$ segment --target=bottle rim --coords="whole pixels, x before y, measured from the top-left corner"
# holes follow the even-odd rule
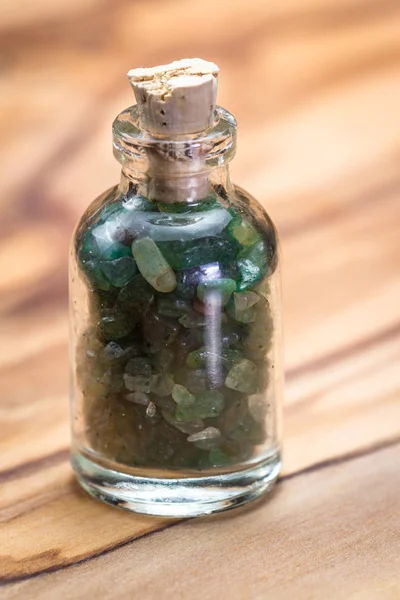
[[[148,172],[151,167],[149,156],[156,154],[161,159],[177,161],[183,163],[201,162],[203,168],[207,169],[221,167],[229,162],[234,157],[236,149],[236,137],[237,123],[232,114],[224,108],[216,106],[213,125],[206,130],[198,133],[169,136],[154,135],[143,129],[140,124],[140,110],[137,104],[121,112],[114,121],[112,126],[113,140],[113,153],[116,159],[124,168],[142,173]]]

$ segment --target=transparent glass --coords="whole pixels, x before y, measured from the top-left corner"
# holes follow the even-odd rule
[[[277,234],[272,222],[261,206],[242,189],[230,184],[228,164],[234,153],[236,124],[231,114],[217,108],[215,125],[204,133],[171,140],[153,137],[141,130],[135,106],[120,114],[114,124],[114,154],[123,166],[120,183],[94,201],[79,222],[72,241],[70,275],[72,394],[72,462],[82,487],[104,502],[143,513],[168,516],[194,516],[224,510],[251,500],[272,487],[280,471],[280,410],[283,384],[280,282]],[[170,160],[178,161],[173,169],[167,167]]]

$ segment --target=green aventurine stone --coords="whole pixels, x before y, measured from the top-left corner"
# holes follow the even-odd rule
[[[126,388],[130,391],[135,392],[140,392],[149,393],[151,390],[151,376],[136,375],[136,376],[126,373],[122,376],[125,383]]]
[[[263,274],[260,268],[256,265],[249,259],[242,258],[237,261],[237,265],[240,275],[240,276],[237,282],[237,291],[242,291],[247,289],[252,286],[258,281],[260,280]]]
[[[154,298],[154,290],[140,274],[133,277],[121,290],[118,296],[118,303],[126,308],[135,310],[140,313],[145,313],[152,303]]]
[[[91,284],[93,287],[101,290],[106,291],[111,290],[112,286],[110,282],[99,265],[97,261],[91,260],[82,263],[82,267]]]
[[[244,247],[250,246],[261,240],[261,236],[252,225],[248,222],[244,220],[232,219],[231,223],[228,225],[228,229],[236,240]]]
[[[196,395],[194,403],[180,402],[175,415],[177,420],[186,422],[194,421],[198,419],[212,418],[218,416],[222,411],[224,404],[224,398],[222,394],[215,390],[210,391],[206,391]]]
[[[99,323],[99,330],[102,337],[106,340],[111,340],[123,338],[130,333],[136,324],[136,318],[128,318],[128,316],[115,310],[107,310],[103,315]]]
[[[213,353],[205,347],[202,347],[198,349],[189,353],[186,360],[186,364],[191,368],[195,368],[203,366],[211,359],[214,359]],[[218,357],[220,361],[223,365],[229,366],[242,358],[242,354],[239,350],[228,348],[223,348],[220,355]]]
[[[108,261],[102,261],[100,265],[103,272],[114,287],[123,287],[133,276],[136,272],[136,265],[132,257],[127,256]]]
[[[163,373],[168,369],[170,365],[174,358],[174,354],[172,350],[168,348],[162,348],[155,356],[153,362],[155,368],[158,372]]]
[[[184,386],[179,384],[175,384],[172,390],[172,397],[177,404],[180,405],[189,406],[193,405],[196,401],[196,397],[187,390]]]
[[[173,390],[175,384],[172,376],[166,373],[161,375],[162,374],[153,375],[151,381],[151,391],[158,396],[163,397],[170,396]]]
[[[238,322],[245,324],[254,322],[256,319],[256,311],[254,305],[244,310],[237,310],[236,304],[233,300],[228,303],[227,309],[226,309],[229,315]]]
[[[201,327],[205,325],[205,317],[202,315],[194,311],[186,314],[181,317],[179,321],[184,327],[189,329]]]
[[[158,297],[157,306],[158,313],[165,316],[174,317],[180,317],[191,310],[191,303],[185,300],[180,299],[173,294],[166,294],[168,295]]]
[[[103,241],[98,238],[97,243],[99,247],[101,260],[106,261],[112,261],[124,257],[128,257],[132,258],[132,252],[130,247],[123,244],[119,242],[113,242],[111,243],[107,240]]]
[[[232,366],[226,378],[225,385],[233,390],[249,394],[254,394],[258,388],[258,371],[256,365],[251,361],[247,359],[243,359]]]
[[[152,368],[151,363],[148,358],[142,357],[135,357],[130,359],[126,365],[125,370],[128,374],[133,375],[137,375],[150,376],[152,373]]]
[[[80,245],[78,247],[78,253],[79,259],[82,264],[88,261],[98,258],[99,254],[99,250],[95,239],[92,233],[92,229],[90,228],[83,234]]]
[[[202,302],[206,302],[207,300],[212,298],[214,294],[221,299],[222,305],[226,305],[236,288],[236,283],[234,280],[227,278],[222,278],[217,280],[204,282],[199,284],[197,288],[197,296]]]
[[[236,310],[241,311],[245,310],[255,305],[261,298],[255,293],[251,291],[247,291],[249,292],[244,292],[234,293],[234,302]]]
[[[240,276],[237,287],[238,292],[246,290],[262,278],[267,272],[267,264],[268,260],[265,245],[263,241],[260,241],[252,246],[251,246],[240,251],[237,257],[237,266],[240,272]]]
[[[199,239],[184,241],[158,242],[157,245],[170,266],[175,270],[179,270],[190,269],[197,266],[217,262],[228,265],[233,262],[238,251],[238,245],[223,234],[218,235],[220,236],[206,237]]]
[[[218,448],[215,448],[210,450],[209,457],[210,464],[215,467],[220,467],[228,465],[232,463],[234,459],[231,457],[227,455]]]
[[[144,237],[135,240],[132,245],[132,252],[137,264],[139,270],[143,276],[157,291],[166,293],[174,290],[176,286],[176,278],[175,274],[153,240],[148,237]]]

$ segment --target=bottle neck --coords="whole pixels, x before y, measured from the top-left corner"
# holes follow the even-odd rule
[[[166,203],[194,203],[208,197],[215,186],[221,186],[225,189],[231,188],[228,165],[234,155],[236,147],[236,123],[231,114],[221,108],[216,109],[214,125],[207,130],[196,134],[166,137],[153,135],[141,129],[138,114],[138,110],[136,106],[125,111],[118,116],[113,125],[114,155],[122,166],[121,189],[123,193],[133,185],[137,186],[137,192],[149,199]]]
[[[186,203],[190,204],[197,203],[210,197],[214,190],[217,190],[220,195],[223,195],[225,190],[229,194],[232,186],[230,179],[229,166],[225,165],[222,167],[210,169],[206,172],[197,173],[193,172],[190,176],[180,177],[165,177],[153,176],[126,168],[121,169],[120,189],[121,193],[126,195],[134,189],[136,194],[140,195],[150,200],[159,201],[167,203]]]

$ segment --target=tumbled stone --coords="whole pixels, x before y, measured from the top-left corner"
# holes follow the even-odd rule
[[[240,275],[237,281],[237,291],[242,291],[246,290],[251,287],[262,278],[263,275],[262,270],[249,259],[247,258],[242,258],[237,261],[237,266],[239,270]]]
[[[230,301],[226,309],[229,315],[238,322],[246,324],[254,322],[256,319],[256,312],[254,306],[250,306],[250,307],[244,310],[238,310],[235,303],[232,301]]]
[[[151,389],[151,376],[145,376],[139,375],[135,376],[125,373],[123,377],[125,383],[125,387],[130,391],[137,391],[141,392],[150,393]]]
[[[194,240],[167,242],[158,242],[157,244],[163,255],[173,269],[178,270],[190,269],[197,266],[217,262],[230,265],[235,258],[237,253],[237,246],[233,242],[222,234],[221,235]]]
[[[196,266],[195,268],[178,271],[177,276],[177,285],[176,292],[182,297],[188,299],[192,299],[196,297],[197,287],[202,282],[218,279],[222,276],[223,270],[222,266],[217,262],[213,262],[213,263]]]
[[[249,394],[252,394],[256,392],[258,387],[258,371],[256,365],[251,361],[247,359],[242,359],[231,367],[225,381],[225,385],[233,390]]]
[[[207,373],[205,369],[188,369],[186,376],[186,385],[190,392],[195,394],[204,391],[208,388],[208,380]]]
[[[154,367],[158,372],[163,373],[169,368],[174,358],[174,352],[169,348],[163,348],[154,356],[153,363]]]
[[[148,405],[150,401],[150,397],[146,393],[140,392],[134,392],[125,395],[125,399],[136,404],[146,406]]]
[[[132,315],[131,319],[126,315],[117,311],[110,310],[105,312],[99,322],[99,330],[103,338],[107,340],[113,340],[122,338],[129,334],[135,326],[137,321]]]
[[[267,412],[268,408],[267,401],[265,394],[255,394],[248,397],[248,403],[249,411],[252,417],[256,422],[262,423],[266,420]]]
[[[201,327],[205,326],[205,317],[200,314],[194,311],[189,312],[191,313],[187,313],[180,318],[179,321],[184,327],[189,329]]]
[[[197,296],[204,304],[216,298],[220,301],[222,305],[226,305],[236,288],[236,283],[234,280],[226,278],[220,278],[222,279],[211,281],[207,281],[199,284],[197,288]]]
[[[133,277],[120,291],[118,297],[118,303],[122,306],[133,310],[139,313],[145,313],[152,304],[154,297],[154,290],[144,278],[139,274]]]
[[[195,433],[191,434],[187,439],[188,443],[193,443],[198,448],[204,450],[209,450],[216,447],[220,444],[222,438],[220,430],[214,427],[207,427],[207,428]]]
[[[215,448],[210,450],[209,459],[211,466],[217,467],[221,467],[226,466],[232,464],[233,458],[223,452],[219,448]]]
[[[195,368],[203,366],[207,364],[211,360],[215,362],[215,357],[211,350],[205,347],[202,347],[192,352],[187,356],[186,363],[191,368]],[[218,360],[224,365],[228,366],[241,358],[242,358],[242,354],[239,350],[228,348],[223,348],[218,356]]]
[[[260,299],[259,295],[251,291],[245,292],[237,292],[233,293],[235,308],[238,311],[243,311],[249,308],[254,306]]]
[[[128,374],[133,375],[141,375],[149,377],[152,373],[152,367],[151,363],[148,358],[142,357],[136,357],[129,360],[126,365],[125,370]]]
[[[221,392],[214,390],[209,390],[196,395],[194,402],[179,402],[176,414],[176,419],[179,421],[191,421],[199,419],[211,418],[219,415],[223,409],[224,403],[224,398]]]
[[[195,396],[189,392],[189,390],[182,385],[178,384],[174,384],[172,391],[172,397],[179,406],[181,404],[186,406],[193,405],[196,400]]]
[[[148,237],[143,237],[135,240],[132,245],[132,252],[137,264],[137,266],[142,275],[148,282],[153,287],[160,292],[170,292],[176,288],[176,278],[175,274],[153,240]]]
[[[157,310],[159,314],[170,317],[180,317],[191,311],[191,303],[176,296],[172,294],[168,294],[164,296],[159,296],[157,302]]]
[[[127,256],[108,261],[104,261],[100,262],[100,267],[107,278],[114,287],[122,287],[133,277],[136,272],[136,265],[132,257]]]
[[[146,415],[149,417],[153,417],[156,415],[157,409],[155,403],[151,401],[148,405],[146,411]]]
[[[167,396],[171,395],[175,383],[172,375],[166,373],[161,375],[162,374],[153,375],[151,379],[151,392],[161,397]]]
[[[100,290],[107,291],[111,289],[112,287],[111,283],[104,273],[100,266],[98,262],[94,260],[90,260],[82,263],[82,267],[85,274],[89,280],[92,287]]]
[[[212,439],[221,438],[221,433],[218,428],[212,427],[208,427],[205,429],[190,435],[187,439],[188,442],[199,442],[199,441]]]
[[[126,350],[121,347],[118,343],[111,341],[102,348],[102,353],[105,359],[110,361],[117,360],[121,358],[126,355]]]
[[[162,410],[162,414],[165,420],[170,424],[181,432],[189,435],[201,430],[204,429],[204,421],[199,419],[194,421],[185,423],[186,422],[177,421],[174,415],[169,412],[165,410]]]
[[[241,245],[246,247],[254,244],[261,239],[260,235],[254,227],[247,221],[240,219],[233,219],[228,227],[229,230],[233,236]]]
[[[244,291],[253,285],[263,277],[267,272],[267,267],[268,259],[266,246],[263,241],[259,241],[259,242],[240,251],[237,256],[237,266],[240,273],[240,277],[237,283],[237,291]]]

